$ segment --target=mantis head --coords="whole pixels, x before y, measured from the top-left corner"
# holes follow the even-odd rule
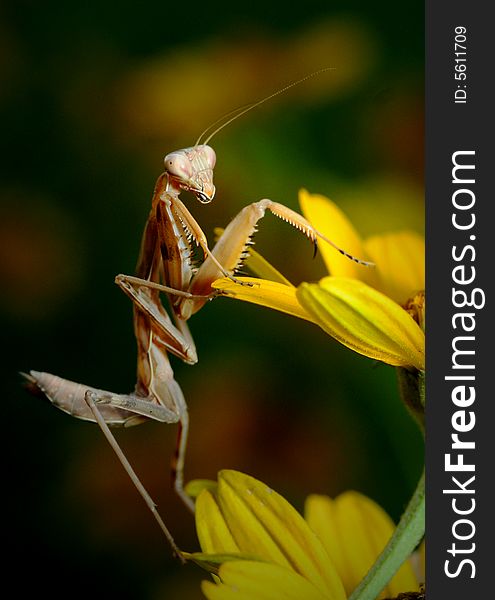
[[[216,160],[216,156],[214,150],[209,146],[204,144],[168,153],[164,159],[165,169],[171,181],[180,188],[191,192],[203,203],[208,203],[213,200],[215,193],[215,187],[213,183],[213,171]]]

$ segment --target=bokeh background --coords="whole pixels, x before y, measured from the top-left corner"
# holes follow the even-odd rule
[[[423,232],[423,5],[413,1],[273,3],[254,0],[236,9],[231,3],[132,1],[78,2],[16,0],[2,4],[0,27],[0,112],[1,116],[0,257],[2,344],[4,547],[10,560],[7,575],[21,597],[48,592],[52,598],[93,596],[126,599],[199,598],[200,569],[178,566],[150,515],[96,427],[73,419],[23,391],[18,371],[42,370],[122,393],[134,388],[135,356],[130,303],[112,282],[117,272],[132,273],[153,188],[166,152],[193,144],[201,131],[222,115],[323,67],[336,68],[290,90],[224,129],[212,142],[217,152],[216,201],[206,207],[187,200],[211,241],[214,226],[224,226],[242,206],[266,196],[296,209],[299,187],[328,195],[342,206],[363,235],[407,228]],[[422,465],[422,443],[416,428],[399,402],[393,369],[354,354],[331,340],[315,326],[251,305],[219,298],[190,320],[200,359],[194,368],[173,360],[176,376],[190,405],[191,437],[185,477],[214,478],[220,468],[237,468],[264,480],[301,508],[308,492],[336,494],[350,487],[369,494],[397,520],[416,483]],[[176,428],[152,423],[117,433],[122,445],[183,549],[198,549],[192,519],[169,488],[169,460],[175,444]],[[293,281],[316,280],[326,272],[307,240],[269,216],[261,224],[256,247]]]

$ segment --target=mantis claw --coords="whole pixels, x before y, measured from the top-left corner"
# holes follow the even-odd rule
[[[251,282],[243,281],[233,276],[230,276],[229,279],[234,283],[243,286],[248,287],[252,287],[255,285]]]

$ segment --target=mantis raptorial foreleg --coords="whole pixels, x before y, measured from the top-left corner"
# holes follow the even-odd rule
[[[237,281],[233,274],[248,254],[250,239],[255,232],[258,223],[268,210],[300,231],[316,244],[318,238],[329,244],[346,257],[365,266],[372,264],[351,255],[339,247],[312,226],[304,217],[282,204],[268,199],[264,199],[244,207],[228,225],[212,250],[208,248],[205,236],[193,218],[182,203],[176,197],[166,196],[163,200],[171,209],[172,215],[179,205],[181,224],[187,219],[187,229],[205,252],[205,259],[198,271],[192,278],[187,289],[177,289],[144,279],[119,274],[115,280],[130,297],[128,289],[133,287],[132,297],[146,313],[149,309],[138,299],[138,289],[143,287],[163,291],[170,296],[175,296],[175,312],[180,318],[185,320],[200,309],[207,301],[216,296],[210,285],[213,281],[223,275]],[[153,318],[152,312],[148,315]]]

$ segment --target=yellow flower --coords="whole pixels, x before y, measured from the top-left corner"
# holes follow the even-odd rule
[[[299,197],[302,212],[316,230],[352,255],[375,263],[376,267],[365,267],[344,257],[323,240],[318,244],[330,276],[325,277],[318,283],[301,283],[297,289],[256,253],[245,263],[263,278],[238,278],[252,283],[252,287],[239,285],[226,278],[218,279],[213,285],[221,294],[272,308],[314,322],[341,343],[359,353],[395,366],[425,370],[425,351],[424,320],[424,303],[425,268],[424,263],[424,241],[422,237],[410,231],[375,236],[363,241],[342,211],[327,198],[301,190]]]
[[[333,500],[325,496],[310,496],[306,501],[306,520],[281,496],[263,483],[245,474],[230,470],[224,470],[219,473],[216,491],[210,483],[199,495],[196,504],[196,520],[198,537],[204,554],[196,555],[197,561],[205,565],[215,563],[215,554],[226,558],[218,570],[217,584],[204,580],[202,589],[208,600],[278,600],[282,598],[298,600],[345,600],[369,569],[393,533],[394,524],[383,510],[371,500],[355,492],[348,492]],[[418,585],[411,564],[406,562],[383,591],[381,598],[396,596],[400,592],[418,590]]]

